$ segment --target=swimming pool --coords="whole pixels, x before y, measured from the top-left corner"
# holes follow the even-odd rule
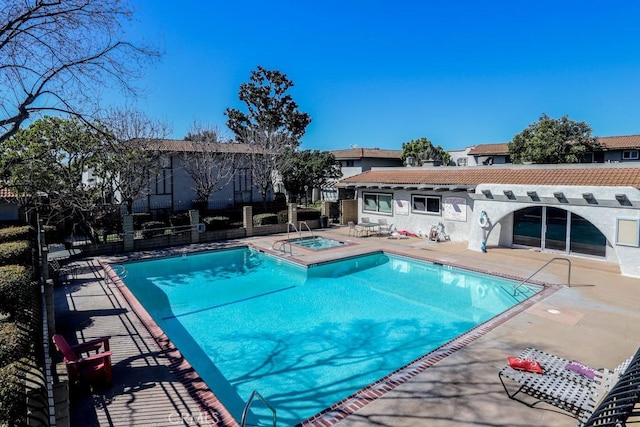
[[[313,250],[320,250],[343,246],[347,244],[347,243],[340,241],[319,236],[315,236],[311,237],[306,237],[302,238],[288,239],[287,242]]]
[[[514,282],[398,256],[379,253],[305,267],[246,248],[241,248],[126,264],[126,285],[231,413],[239,421],[245,401],[255,389],[275,407],[281,425],[293,425],[315,414],[409,363],[523,300],[526,295],[513,296]],[[271,415],[257,410],[256,417],[267,417]],[[527,296],[538,289],[526,286]]]

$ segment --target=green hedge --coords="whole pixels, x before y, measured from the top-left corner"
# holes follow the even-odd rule
[[[26,292],[30,292],[31,282],[33,274],[32,268],[19,265],[8,265],[4,266],[0,266],[0,294],[3,298],[0,298],[0,312],[8,314],[13,317],[22,311],[21,303],[24,299],[20,297]]]
[[[31,261],[30,241],[19,241],[0,243],[0,265],[18,264],[25,265],[29,265]]]
[[[263,213],[265,214],[260,214],[253,216],[253,225],[256,226],[278,224],[278,215],[271,213]]]
[[[153,217],[150,213],[134,213],[133,215],[132,213],[133,225],[135,230],[139,230],[142,229],[143,224],[151,221]]]
[[[285,224],[286,223],[289,221],[288,210],[282,210],[277,213],[279,223]]]
[[[6,426],[18,425],[25,420],[26,413],[24,403],[25,395],[24,388],[25,372],[22,368],[24,364],[23,361],[17,361],[4,366],[0,366],[0,425]]]
[[[149,221],[142,224],[141,226],[143,238],[147,238],[151,237],[165,235],[167,225],[162,222],[158,221]]]
[[[314,220],[319,220],[320,218],[320,211],[313,209],[302,209],[298,208],[297,211],[297,220],[299,221]]]
[[[211,217],[206,217],[201,220],[206,224],[207,231],[221,230],[230,229],[230,218],[223,216],[213,216]]]
[[[171,226],[185,226],[190,225],[190,217],[189,213],[180,213],[176,214],[170,215],[169,219]]]
[[[19,328],[17,324],[13,322],[0,322],[0,367],[5,366],[23,357],[29,350],[28,342],[25,338],[24,333]]]
[[[28,240],[29,238],[30,226],[13,226],[11,227],[0,228],[0,243],[23,240]]]

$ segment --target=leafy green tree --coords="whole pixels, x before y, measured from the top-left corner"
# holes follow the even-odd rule
[[[403,153],[402,153],[401,158],[406,166],[407,162],[407,158],[411,158],[414,166],[421,166],[426,162],[431,161],[435,164],[439,163],[443,165],[450,165],[451,157],[440,145],[434,146],[426,137],[421,137],[420,139],[412,140],[402,144]]]
[[[508,143],[509,153],[513,163],[531,162],[542,164],[575,163],[580,162],[584,155],[601,147],[596,138],[591,135],[591,127],[585,122],[577,122],[569,119],[566,115],[559,119],[554,119],[542,114],[537,122],[531,124],[521,132],[513,137],[512,141]]]
[[[309,114],[301,112],[291,95],[286,92],[294,83],[279,71],[269,71],[260,66],[251,73],[250,82],[240,85],[239,99],[245,103],[248,113],[235,109],[227,108],[224,114],[228,117],[227,126],[234,132],[238,141],[251,146],[250,160],[252,179],[253,184],[260,192],[265,209],[268,196],[272,192],[274,177],[289,160],[282,154],[291,149],[296,150],[311,120]]]
[[[321,188],[332,180],[339,179],[342,175],[340,164],[332,153],[315,150],[310,150],[298,151],[289,149],[284,157],[289,160],[282,164],[281,172],[284,186],[290,194],[297,195],[304,193],[305,186],[309,188]]]
[[[236,135],[240,140],[247,140],[247,130],[259,131],[268,134],[281,134],[289,147],[297,147],[311,120],[310,115],[299,111],[298,106],[288,91],[294,84],[286,75],[277,70],[271,71],[258,66],[256,71],[252,71],[249,82],[241,84],[239,92],[239,99],[246,104],[247,114],[237,109],[227,108],[224,114],[228,117],[227,125]],[[249,143],[253,141],[243,141]]]
[[[27,205],[35,208],[46,207],[50,214],[50,218],[59,221],[70,217],[86,231],[90,229],[91,219],[104,191],[99,182],[89,183],[83,177],[90,171],[99,168],[104,148],[106,131],[95,126],[89,127],[78,119],[66,119],[48,116],[34,122],[26,129],[21,129],[10,138],[0,144],[0,149],[3,153],[1,164],[8,172],[5,183]]]

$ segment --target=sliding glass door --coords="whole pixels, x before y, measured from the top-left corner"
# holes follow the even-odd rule
[[[587,220],[578,215],[559,208],[546,206],[534,206],[514,212],[513,244],[566,253],[577,253],[604,257],[606,253],[606,238],[596,227]]]

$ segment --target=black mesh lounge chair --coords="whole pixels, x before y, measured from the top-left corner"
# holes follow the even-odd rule
[[[584,427],[609,427],[640,426],[640,350],[631,362],[628,368],[594,411],[589,418],[584,424]]]
[[[593,380],[584,376],[565,369],[571,361],[533,348],[526,348],[519,357],[537,360],[544,369],[543,375],[514,369],[507,365],[499,373],[499,378],[508,397],[532,407],[542,403],[546,403],[554,406],[579,420],[581,425],[590,417],[603,397],[610,391],[630,365],[632,358],[628,359],[613,370],[602,369],[597,371]],[[514,392],[510,392],[505,379],[515,382],[517,387]],[[640,359],[637,355],[633,359]],[[636,362],[640,364],[640,360]]]

